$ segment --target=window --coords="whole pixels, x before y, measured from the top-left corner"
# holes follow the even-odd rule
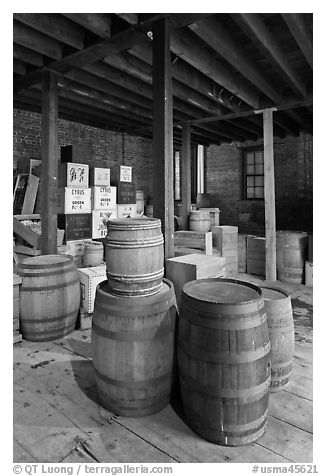
[[[249,200],[252,199],[264,199],[264,165],[263,150],[244,150],[244,198]]]

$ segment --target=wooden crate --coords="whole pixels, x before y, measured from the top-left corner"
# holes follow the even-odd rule
[[[236,250],[237,253],[238,245],[238,227],[226,225],[216,226],[212,227],[213,243],[214,247],[221,251],[223,257],[228,250]]]
[[[91,203],[91,188],[81,188],[63,187],[59,187],[57,194],[57,213],[72,214],[76,214],[91,213],[92,208]]]
[[[39,178],[33,175],[29,174],[19,174],[16,181],[14,192],[13,207],[13,211],[14,215],[20,214],[23,215],[29,214],[33,214],[39,183]]]
[[[78,330],[84,330],[91,329],[92,325],[92,321],[93,313],[89,313],[79,310],[77,317],[76,324],[75,328]]]
[[[58,228],[63,229],[65,232],[64,241],[72,241],[84,239],[91,239],[92,235],[92,213],[79,213],[77,214],[58,214]]]
[[[242,273],[246,273],[247,271],[247,239],[248,235],[246,234],[238,234],[238,272]]]
[[[305,263],[305,285],[308,286],[313,286],[313,262],[307,261]]]
[[[122,182],[120,181],[117,185],[117,204],[132,204],[136,203],[136,184],[132,182]]]
[[[117,219],[117,205],[114,205],[105,210],[92,210],[92,238],[94,239],[101,238],[105,238],[107,234],[107,228],[106,221],[109,219]]]
[[[92,210],[105,210],[111,207],[116,205],[117,201],[117,187],[113,186],[91,186],[91,192]]]
[[[58,187],[88,188],[89,182],[89,167],[87,164],[77,163],[72,163],[68,162],[66,163],[62,163],[58,165]]]
[[[215,226],[219,226],[219,221],[220,209],[218,208],[199,208],[199,210],[208,211],[210,212],[211,226],[211,227]]]
[[[213,251],[212,242],[212,233],[210,232],[181,231],[176,231],[174,234],[174,246],[179,247],[190,248],[202,250],[208,255],[212,255],[212,249]]]
[[[256,275],[265,276],[266,257],[265,238],[263,237],[257,237],[249,235],[247,239],[247,273]]]
[[[89,182],[90,186],[103,186],[110,187],[110,168],[91,167],[89,171]]]
[[[115,165],[110,169],[111,171],[111,176],[110,180],[113,185],[118,185],[120,181],[121,182],[132,182],[132,167],[130,166],[119,165]]]
[[[94,307],[94,303],[96,290],[96,286],[103,281],[107,279],[106,272],[106,264],[102,264],[102,265],[78,269],[80,281],[81,291],[81,301],[80,308],[81,312],[88,313],[93,313]]]
[[[166,277],[173,282],[178,305],[180,304],[181,290],[182,292],[183,285],[192,280],[213,277],[221,277],[225,276],[225,258],[217,256],[213,256],[193,253],[193,254],[176,257],[165,260]]]
[[[136,203],[134,204],[117,204],[117,218],[119,219],[128,218],[128,217],[132,218],[136,218],[137,216],[137,205]]]

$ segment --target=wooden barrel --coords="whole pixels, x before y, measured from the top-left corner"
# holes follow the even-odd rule
[[[192,429],[208,441],[225,446],[242,446],[257,440],[265,433],[271,375],[270,348],[267,321],[262,293],[259,287],[239,280],[218,278],[210,278],[191,281],[184,285],[181,297],[181,305],[178,334],[178,364],[182,402],[187,422]]]
[[[153,204],[149,204],[145,206],[144,210],[145,216],[149,218],[153,218]]]
[[[161,232],[161,221],[158,219],[150,219],[146,218],[136,219],[109,220],[107,223],[107,234],[105,244],[106,265],[107,271],[108,283],[112,292],[120,295],[131,296],[142,296],[155,294],[160,291],[162,284],[162,278],[164,273],[163,260],[164,253],[163,248],[163,236]]]
[[[210,230],[211,226],[210,211],[194,210],[190,211],[189,220],[189,230],[194,231],[204,232],[208,232]]]
[[[104,250],[103,243],[95,241],[93,241],[85,244],[83,260],[84,265],[89,266],[96,266],[100,265],[103,261],[104,254]]]
[[[97,287],[93,314],[91,342],[92,346],[92,359],[98,390],[99,398],[103,406],[116,414],[135,417],[152,414],[159,411],[169,403],[171,388],[174,345],[174,331],[176,310],[174,289],[171,281],[164,279],[163,285],[159,293],[154,296],[140,297],[121,297],[110,293],[107,281],[100,283]]]
[[[48,341],[58,339],[68,334],[74,330],[80,302],[80,282],[78,272],[73,257],[68,255],[41,255],[26,259],[19,264],[18,272],[22,279],[22,284],[20,292],[20,321],[23,338],[30,341]]]
[[[292,311],[291,300],[290,295],[286,292],[277,288],[261,287],[265,304],[265,308],[267,316],[271,349],[271,391],[274,392],[282,390],[289,384],[293,364],[295,339],[294,338],[294,325]]]
[[[276,231],[276,262],[278,279],[283,282],[297,284],[303,283],[304,271],[304,265],[306,258],[306,253],[308,238],[307,232],[287,231]]]
[[[141,190],[136,190],[136,200],[137,210],[137,214],[140,215],[144,214],[144,192]]]

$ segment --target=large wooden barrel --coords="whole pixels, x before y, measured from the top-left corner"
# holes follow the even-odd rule
[[[210,212],[206,210],[192,210],[194,211],[190,211],[189,218],[189,230],[194,231],[203,232],[207,232],[209,231],[211,227],[211,223]]]
[[[161,230],[161,221],[158,219],[150,219],[146,218],[136,219],[130,219],[112,220],[107,221],[107,234],[105,243],[106,251],[106,262],[108,282],[111,292],[121,295],[130,296],[142,296],[155,294],[160,291],[162,284],[162,278],[164,273],[163,260],[164,255],[163,246],[163,236]]]
[[[299,284],[303,282],[304,272],[304,265],[306,258],[307,245],[308,241],[308,236],[306,232],[288,231],[276,231],[276,256],[277,276],[280,281],[288,283]]]
[[[265,287],[261,287],[265,304],[265,308],[267,316],[271,349],[271,391],[274,392],[282,390],[289,384],[293,364],[295,340],[294,337],[294,325],[292,312],[291,299],[289,294],[281,289]]]
[[[255,285],[237,280],[220,278],[211,278],[192,281],[184,285],[181,297],[181,305],[178,334],[178,348],[177,352],[181,394],[186,421],[193,430],[208,441],[225,446],[242,446],[257,440],[265,433],[271,375],[270,348],[267,321],[261,289]]]
[[[103,261],[104,254],[104,250],[103,243],[101,242],[93,241],[85,244],[83,260],[84,265],[89,266],[96,266],[100,265]]]
[[[78,272],[73,257],[68,255],[41,255],[23,260],[19,265],[18,272],[22,279],[22,284],[20,292],[20,321],[23,338],[30,341],[48,341],[61,338],[74,330],[80,302],[80,282]]]
[[[140,297],[122,297],[111,294],[106,280],[99,284],[96,291],[92,327],[92,359],[98,390],[99,398],[103,406],[117,414],[127,416],[142,416],[152,414],[159,411],[169,403],[171,389],[174,342],[174,331],[176,310],[174,289],[172,282],[165,279],[161,291],[154,296]]]

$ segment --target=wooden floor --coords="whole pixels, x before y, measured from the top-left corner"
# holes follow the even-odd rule
[[[52,463],[56,462],[151,463],[201,462],[205,463],[246,462],[268,463],[279,462],[312,463],[312,457],[312,287],[277,284],[291,293],[296,337],[294,367],[291,382],[287,389],[270,395],[270,400],[267,431],[259,441],[247,447],[227,448],[209,443],[192,432],[178,415],[171,405],[155,415],[141,418],[130,418],[118,417],[99,406],[90,356],[90,331],[76,331],[69,336],[58,341],[47,343],[33,343],[24,341],[14,346],[14,462],[32,463],[37,462]],[[262,280],[248,275],[240,275],[239,278],[259,284]]]

